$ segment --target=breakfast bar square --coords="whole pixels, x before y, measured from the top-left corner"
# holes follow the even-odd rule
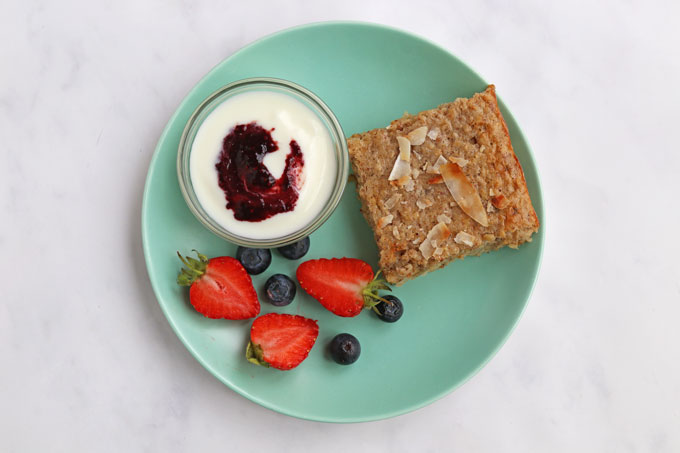
[[[490,85],[486,90],[467,99],[463,98],[414,115],[406,114],[386,127],[354,135],[348,139],[348,146],[362,212],[373,231],[380,255],[380,266],[388,282],[399,285],[410,279],[442,267],[456,259],[478,255],[506,246],[516,248],[530,239],[540,226],[530,198],[521,166],[513,150],[506,124],[498,107],[494,86]]]

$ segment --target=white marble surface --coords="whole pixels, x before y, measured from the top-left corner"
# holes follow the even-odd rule
[[[331,452],[524,451],[680,452],[680,226],[676,197],[679,193],[680,11],[679,2],[442,2],[300,2],[296,3],[159,1],[3,1],[0,5],[0,284],[0,451],[326,451]],[[542,271],[533,297],[513,336],[486,368],[456,392],[424,409],[386,421],[349,425],[320,424],[286,417],[257,406],[224,387],[193,359],[167,325],[148,283],[141,250],[140,211],[143,182],[154,145],[167,119],[190,87],[218,61],[262,35],[300,23],[335,19],[372,20],[416,32],[450,49],[496,85],[534,147],[545,191],[547,240]]]

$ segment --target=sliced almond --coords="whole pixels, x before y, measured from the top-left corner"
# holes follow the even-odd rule
[[[410,166],[409,162],[407,162],[397,157],[391,173],[388,178],[389,181],[395,181],[400,180],[403,178],[408,178],[410,175]]]
[[[508,204],[508,200],[504,195],[500,194],[491,198],[491,202],[495,208],[500,209],[504,209]]]
[[[455,157],[451,156],[453,157],[449,157],[448,160],[453,163],[455,163],[462,167],[466,166],[469,162],[469,161],[463,158]]]
[[[442,175],[444,182],[455,200],[463,211],[482,226],[488,226],[488,220],[487,215],[477,191],[462,171],[459,165],[454,163],[447,163],[440,166],[440,171]]]
[[[388,225],[392,223],[394,215],[390,214],[383,217],[382,217],[378,220],[377,227],[379,229],[381,229]]]
[[[463,231],[461,231],[454,237],[454,241],[459,244],[463,244],[472,247],[474,244],[474,236],[470,234]]]
[[[410,132],[407,137],[410,142],[410,144],[416,146],[421,145],[424,143],[428,130],[427,126],[423,126],[418,128],[417,128]]]
[[[442,254],[444,250],[444,249],[440,247],[436,247],[433,253],[433,256],[438,256]]]
[[[422,200],[418,199],[416,202],[417,207],[421,210],[422,210],[428,207],[428,204]]]
[[[411,147],[411,143],[408,139],[404,137],[398,136],[396,141],[398,142],[400,155],[399,156],[400,159],[406,162],[410,162]]]
[[[442,222],[448,224],[452,222],[452,219],[446,215],[445,214],[441,214],[437,216],[437,218],[438,222]]]
[[[436,140],[440,132],[438,128],[433,128],[427,133],[427,137],[428,137],[432,140]]]

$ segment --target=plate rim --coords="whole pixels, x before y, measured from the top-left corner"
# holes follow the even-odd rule
[[[520,311],[501,340],[481,362],[461,379],[442,391],[426,399],[399,409],[377,415],[356,417],[324,417],[307,415],[301,412],[289,409],[262,399],[224,379],[191,345],[161,302],[160,291],[150,273],[151,253],[149,249],[147,212],[153,170],[159,157],[162,145],[166,140],[172,125],[190,96],[198,87],[224,64],[252,47],[290,32],[313,28],[329,26],[360,26],[379,29],[404,35],[411,39],[423,42],[443,52],[464,66],[488,85],[487,81],[469,65],[441,45],[409,31],[379,23],[367,21],[335,20],[312,22],[285,28],[263,36],[243,46],[217,63],[187,91],[168,120],[157,141],[146,173],[141,210],[141,227],[142,245],[147,275],[152,287],[156,301],[175,334],[190,353],[210,374],[236,393],[261,406],[281,414],[304,420],[328,423],[358,423],[382,420],[406,414],[423,408],[447,396],[465,384],[492,360],[507,342],[524,314],[535,289],[542,266],[546,237],[546,214],[541,179],[535,155],[529,142],[516,120],[515,116],[503,101],[501,96],[497,96],[500,109],[508,113],[517,126],[516,132],[524,141],[528,155],[532,162],[536,178],[535,197],[532,202],[541,212],[540,225],[542,237],[538,245],[536,270],[525,300]]]

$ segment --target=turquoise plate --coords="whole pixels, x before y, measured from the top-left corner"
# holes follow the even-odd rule
[[[361,23],[321,23],[294,28],[263,38],[232,55],[209,72],[187,95],[163,131],[150,166],[144,193],[142,229],[145,256],[151,283],[162,309],[179,338],[202,365],[234,391],[267,408],[299,418],[331,422],[356,422],[387,418],[420,408],[451,392],[478,371],[502,345],[517,322],[529,298],[537,276],[544,239],[544,228],[519,250],[504,249],[481,257],[462,260],[401,286],[395,292],[405,303],[405,316],[396,324],[383,323],[367,310],[356,318],[337,318],[300,290],[293,304],[279,310],[263,302],[262,313],[273,311],[303,315],[319,320],[320,336],[308,359],[295,369],[285,372],[259,367],[246,361],[244,355],[251,321],[207,320],[190,307],[186,290],[174,284],[180,265],[175,250],[188,254],[193,248],[211,256],[233,255],[236,247],[211,234],[191,214],[182,197],[177,180],[176,157],[181,133],[192,111],[214,90],[237,79],[258,76],[284,78],[303,85],[321,97],[337,116],[347,135],[386,125],[405,111],[416,112],[483,90],[488,83],[450,53],[421,38],[383,26]],[[378,253],[368,225],[360,213],[354,185],[349,183],[339,206],[330,219],[311,236],[311,249],[305,259],[346,256],[360,258],[377,267]],[[515,149],[522,164],[534,206],[543,224],[543,205],[536,167],[527,143],[512,115],[500,102]],[[328,356],[324,346],[339,332],[351,332],[362,342],[362,356],[353,366],[338,366]],[[287,261],[275,252],[272,267],[252,280],[261,296],[265,279],[274,272],[294,276],[298,262]]]

